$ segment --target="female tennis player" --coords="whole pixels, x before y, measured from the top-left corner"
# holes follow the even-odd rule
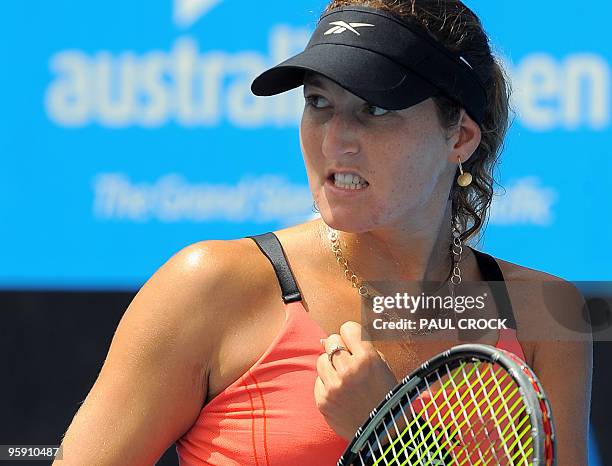
[[[143,286],[121,319],[100,375],[73,420],[63,440],[63,465],[150,465],[174,442],[182,465],[334,465],[359,426],[396,382],[433,355],[464,341],[415,335],[407,341],[366,341],[359,313],[362,297],[372,297],[374,280],[503,281],[507,283],[488,312],[507,317],[508,329],[486,331],[478,341],[515,353],[535,370],[550,400],[557,431],[559,465],[586,465],[591,362],[590,342],[531,341],[520,336],[547,311],[541,295],[517,290],[516,284],[561,279],[492,257],[465,244],[482,230],[493,194],[492,175],[508,127],[509,84],[477,16],[458,0],[334,0],[327,6],[305,51],[259,75],[251,87],[256,95],[273,95],[304,85],[305,104],[299,135],[310,187],[321,218],[278,231],[230,241],[204,241],[186,247],[167,262]],[[517,9],[517,30],[522,12]]]

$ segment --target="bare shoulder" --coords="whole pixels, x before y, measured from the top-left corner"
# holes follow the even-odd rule
[[[525,350],[529,364],[535,364],[537,349],[544,347],[543,342],[567,342],[588,342],[589,327],[583,315],[584,298],[581,292],[573,283],[555,275],[496,258],[502,270],[517,322],[518,335]]]
[[[259,252],[255,242],[248,238],[243,238],[232,240],[212,240],[197,242],[186,247],[173,256],[156,274],[161,282],[165,282],[171,284],[177,280],[183,283],[183,287],[195,300],[203,296],[212,304],[219,302],[230,304],[232,299],[237,299],[241,293],[235,293],[238,288],[243,294],[258,287],[265,278],[261,276],[265,257]],[[152,280],[151,285],[156,286]]]
[[[543,308],[541,307],[549,308],[557,303],[571,301],[571,303],[582,302],[583,298],[579,289],[572,283],[560,277],[546,272],[533,269],[514,263],[499,259],[496,259],[501,269],[513,302],[516,298],[517,303],[522,303],[533,309]]]
[[[126,310],[116,330],[99,376],[74,418],[63,439],[64,457],[67,465],[78,464],[152,464],[178,438],[186,432],[198,417],[208,390],[208,377],[217,346],[239,311],[232,306],[245,295],[251,295],[263,278],[259,275],[257,259],[252,247],[244,240],[204,241],[187,246],[175,254],[155,272],[139,291]]]
[[[194,243],[185,247],[172,256],[167,262],[163,264],[143,286],[126,312],[127,316],[134,308],[136,313],[146,308],[149,316],[159,318],[162,322],[170,320],[187,324],[192,328],[197,328],[198,324],[208,326],[222,324],[224,316],[221,311],[223,306],[232,304],[231,300],[235,297],[236,283],[243,287],[249,284],[244,261],[248,261],[249,248],[241,240],[210,240]],[[213,344],[215,338],[206,338],[204,343]]]
[[[504,275],[505,280],[510,281],[532,281],[530,280],[539,281],[565,281],[559,277],[546,272],[537,270],[521,265],[498,258],[496,259]]]
[[[592,340],[590,327],[584,315],[584,297],[575,285],[557,276],[498,259],[506,280],[513,306],[516,311],[519,336],[526,334],[529,341],[524,345],[531,354],[528,361],[540,380],[551,404],[557,432],[558,457],[563,460],[563,464],[587,464],[587,439],[592,367]]]
[[[229,245],[224,252],[231,262],[227,269],[232,270],[233,278],[223,285],[223,290],[216,299],[226,302],[218,311],[224,315],[223,320],[211,358],[214,363],[209,366],[207,403],[242,376],[263,354],[281,330],[287,316],[279,282],[271,263],[252,238],[242,238]],[[292,273],[302,268],[300,261],[296,262],[290,259],[299,258],[301,250],[299,226],[273,232],[279,240],[292,269]],[[242,351],[235,351],[238,346]]]
[[[254,241],[248,237],[232,240],[210,240],[193,243],[180,251],[161,267],[145,286],[155,290],[152,295],[159,299],[160,295],[168,295],[168,299],[174,301],[175,312],[186,314],[174,316],[188,323],[206,333],[200,334],[208,344],[207,351],[212,351],[225,330],[238,320],[242,320],[246,317],[243,313],[248,312],[254,306],[244,306],[244,301],[254,303],[266,299],[272,291],[271,286],[276,282],[274,272],[266,258],[259,250]],[[204,341],[200,340],[198,346]],[[211,333],[208,329],[214,329]]]
[[[195,281],[200,281],[204,292],[208,300],[219,304],[222,309],[233,308],[233,313],[223,312],[222,318],[226,321],[231,320],[238,310],[248,311],[253,306],[244,306],[245,301],[253,303],[268,300],[272,293],[278,298],[280,292],[274,270],[269,261],[256,244],[251,238],[241,238],[233,240],[215,240],[196,243],[186,248],[185,253],[187,257],[195,255],[195,262],[199,264],[194,274]],[[214,273],[210,273],[210,268],[215,268]],[[188,264],[193,261],[188,259]]]
[[[513,305],[517,303],[519,312],[535,316],[542,315],[536,310],[549,311],[561,304],[573,305],[575,309],[581,308],[584,299],[579,289],[572,283],[558,276],[499,259],[496,259],[499,264],[505,279]]]

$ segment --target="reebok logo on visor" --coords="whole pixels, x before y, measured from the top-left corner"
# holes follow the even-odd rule
[[[349,30],[357,35],[361,35],[353,28],[372,26],[370,27],[374,27],[374,24],[362,23],[347,23],[343,21],[337,21],[329,23],[334,26],[325,32],[324,35],[333,34],[340,34],[348,30]]]

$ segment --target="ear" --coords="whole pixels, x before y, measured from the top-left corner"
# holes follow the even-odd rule
[[[478,124],[468,115],[466,111],[462,107],[458,124],[454,127],[451,139],[448,141],[452,145],[450,155],[450,162],[456,164],[458,160],[460,156],[462,164],[466,162],[476,150],[480,144],[481,140],[481,130]]]

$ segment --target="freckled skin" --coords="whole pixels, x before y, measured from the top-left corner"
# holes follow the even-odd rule
[[[457,165],[451,156],[453,139],[447,142],[437,119],[435,104],[431,98],[409,108],[376,116],[368,113],[368,103],[326,78],[318,76],[325,88],[305,83],[304,96],[315,95],[321,96],[316,108],[306,105],[301,122],[300,141],[311,191],[323,218],[328,219],[330,225],[341,225],[354,232],[368,231],[382,225],[400,227],[406,223],[414,223],[414,218],[427,218],[432,209],[439,211],[446,202]],[[358,205],[352,200],[328,200],[323,188],[327,169],[336,165],[358,169],[370,184],[367,195],[360,197],[363,201]]]
[[[407,109],[390,112],[374,106],[320,75],[306,74],[304,90],[306,104],[301,122],[300,141],[311,191],[326,224],[342,232],[351,263],[355,270],[367,271],[366,279],[421,279],[435,277],[440,280],[448,270],[448,246],[450,239],[450,214],[448,196],[459,156],[465,161],[479,145],[480,133],[478,126],[462,112],[457,130],[447,138],[439,124],[433,99],[428,99]],[[364,417],[397,382],[393,372],[374,345],[360,338],[360,323],[348,320],[341,325],[339,334],[329,334],[325,344],[334,342],[347,348],[350,355],[340,354],[337,358],[340,370],[331,366],[325,353],[320,356],[317,365],[318,377],[315,383],[315,399],[328,424],[340,435],[347,439],[351,437]],[[326,185],[328,172],[337,168],[359,172],[370,185],[362,191],[343,195]]]

